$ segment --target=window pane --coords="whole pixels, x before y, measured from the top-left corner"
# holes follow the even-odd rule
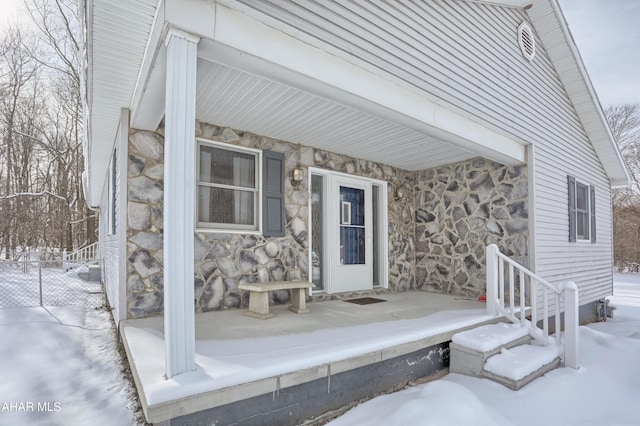
[[[576,182],[576,235],[578,239],[585,240],[590,239],[589,196],[589,190],[588,186]]]
[[[323,198],[324,188],[324,176],[312,175],[311,180],[312,183],[311,188],[312,193],[311,200],[312,226],[311,224],[312,238],[312,280],[315,285],[317,290],[324,290],[324,285],[323,267],[324,265],[324,244],[323,237],[324,233],[323,229],[324,219],[324,202]]]
[[[342,226],[340,228],[340,254],[341,264],[347,265],[358,264],[365,264],[365,228],[360,227]]]
[[[234,224],[255,226],[255,215],[256,193],[252,191],[233,190],[213,187],[204,187],[200,186],[198,189],[198,222],[206,222],[216,224]]]
[[[588,187],[577,183],[576,186],[576,207],[578,210],[587,211],[588,195]]]
[[[347,187],[341,186],[340,189],[341,213],[342,223],[354,225],[364,226],[364,209],[365,191],[361,189]],[[344,217],[344,214],[348,214],[348,218]]]
[[[205,145],[200,145],[200,159],[199,178],[200,182],[244,187],[251,188],[255,188],[256,168],[256,155],[250,153],[238,152]]]
[[[587,212],[582,212],[578,211],[577,214],[577,235],[578,239],[590,239],[589,216]]]
[[[340,204],[341,210],[340,215],[340,255],[341,263],[346,265],[353,264],[365,264],[365,223],[364,219],[365,191],[361,189],[348,187],[344,186],[340,186]]]

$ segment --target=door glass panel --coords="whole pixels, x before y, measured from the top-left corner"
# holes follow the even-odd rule
[[[365,191],[362,189],[340,186],[340,210],[339,214],[340,220],[340,263],[346,265],[365,264]]]
[[[316,286],[316,290],[324,290],[324,231],[323,227],[324,221],[324,201],[323,197],[324,191],[324,176],[312,175],[311,180],[311,206],[312,224],[311,228],[312,232],[312,251],[311,256],[312,264],[311,269],[312,281]]]
[[[372,246],[373,256],[373,286],[380,285],[379,270],[379,222],[378,224],[379,216],[378,207],[379,197],[378,192],[380,187],[375,185],[372,188],[372,220],[373,242]]]

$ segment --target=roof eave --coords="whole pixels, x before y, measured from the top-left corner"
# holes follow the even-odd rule
[[[557,0],[533,0],[533,7],[528,9],[528,13],[536,28],[547,28],[547,32],[537,32],[544,45],[554,45],[553,38],[557,32],[549,31],[550,26],[558,26],[563,37],[564,51],[562,46],[557,46],[547,52],[563,84],[589,139],[593,145],[612,186],[624,186],[629,184],[630,178],[628,171],[605,116],[601,105],[570,31],[568,25]],[[572,85],[570,90],[567,82],[578,81],[583,84]],[[552,14],[540,12],[547,12],[544,7],[546,2],[551,9]],[[566,65],[566,57],[572,59],[571,67]],[[589,99],[588,104],[579,99]],[[552,18],[556,22],[548,22]]]

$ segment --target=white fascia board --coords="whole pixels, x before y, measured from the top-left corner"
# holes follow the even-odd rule
[[[216,3],[214,1],[192,0],[164,0],[165,14],[165,22],[171,26],[202,38],[213,38],[215,30]]]
[[[166,71],[166,48],[162,42],[169,27],[176,28],[203,38],[212,38],[214,33],[215,17],[215,3],[195,0],[159,0],[152,30],[146,49],[143,62],[131,102],[132,119],[131,126],[135,128],[152,131],[156,130],[164,115]]]
[[[142,65],[139,72],[130,104],[131,116],[131,127],[140,129],[154,131],[160,122],[164,114],[164,90],[166,70],[165,64],[166,50],[162,42],[166,28],[164,2],[160,0],[156,12],[144,55]]]
[[[83,146],[84,166],[85,170],[82,176],[83,189],[85,194],[85,200],[90,207],[98,207],[100,203],[101,189],[95,182],[100,181],[93,172],[93,158],[92,149],[94,145],[91,127],[91,113],[93,106],[93,63],[92,59],[93,47],[93,0],[86,0],[81,2],[83,21],[85,26],[84,31],[85,37],[82,55],[82,72],[84,87],[83,100],[82,104],[83,110]]]
[[[629,186],[630,177],[626,166],[607,121],[599,100],[570,31],[561,9],[557,0],[533,0],[534,6],[527,11],[535,28],[546,28],[547,31],[538,33],[546,47],[549,56],[566,90],[584,128],[609,178],[611,186]],[[549,9],[553,13],[546,13]]]
[[[534,0],[462,0],[471,3],[478,3],[491,5],[503,7],[520,8],[524,8],[531,5]]]
[[[317,47],[312,46],[233,9],[217,4],[215,16],[215,34],[212,40],[201,40],[198,53],[201,58],[217,62],[300,88],[307,91],[394,121],[505,164],[517,164],[525,161],[525,144],[503,135],[475,121],[430,100],[425,96],[402,87],[381,76],[350,63]]]

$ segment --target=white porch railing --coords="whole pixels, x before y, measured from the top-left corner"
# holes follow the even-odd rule
[[[552,308],[555,319],[555,343],[562,348],[562,356],[565,366],[578,369],[578,290],[576,284],[572,282],[557,286],[548,282],[502,253],[494,243],[486,247],[487,275],[487,291],[486,298],[488,315],[496,315],[501,314],[514,323],[519,323],[528,328],[530,336],[544,344],[551,344],[554,340],[549,335],[549,326],[550,308]],[[538,325],[538,303],[542,303],[542,329]],[[564,296],[564,319],[561,318],[560,301]],[[562,324],[565,332],[564,346],[561,343],[560,334]],[[526,320],[526,314],[530,309],[531,320]],[[531,306],[525,306],[528,294]],[[516,290],[520,294],[516,305]],[[550,307],[550,298],[554,305]]]
[[[62,259],[62,263],[63,271],[66,272],[72,269],[80,266],[90,261],[95,260],[99,258],[99,246],[97,242],[81,248],[69,254],[65,249],[63,252]]]

